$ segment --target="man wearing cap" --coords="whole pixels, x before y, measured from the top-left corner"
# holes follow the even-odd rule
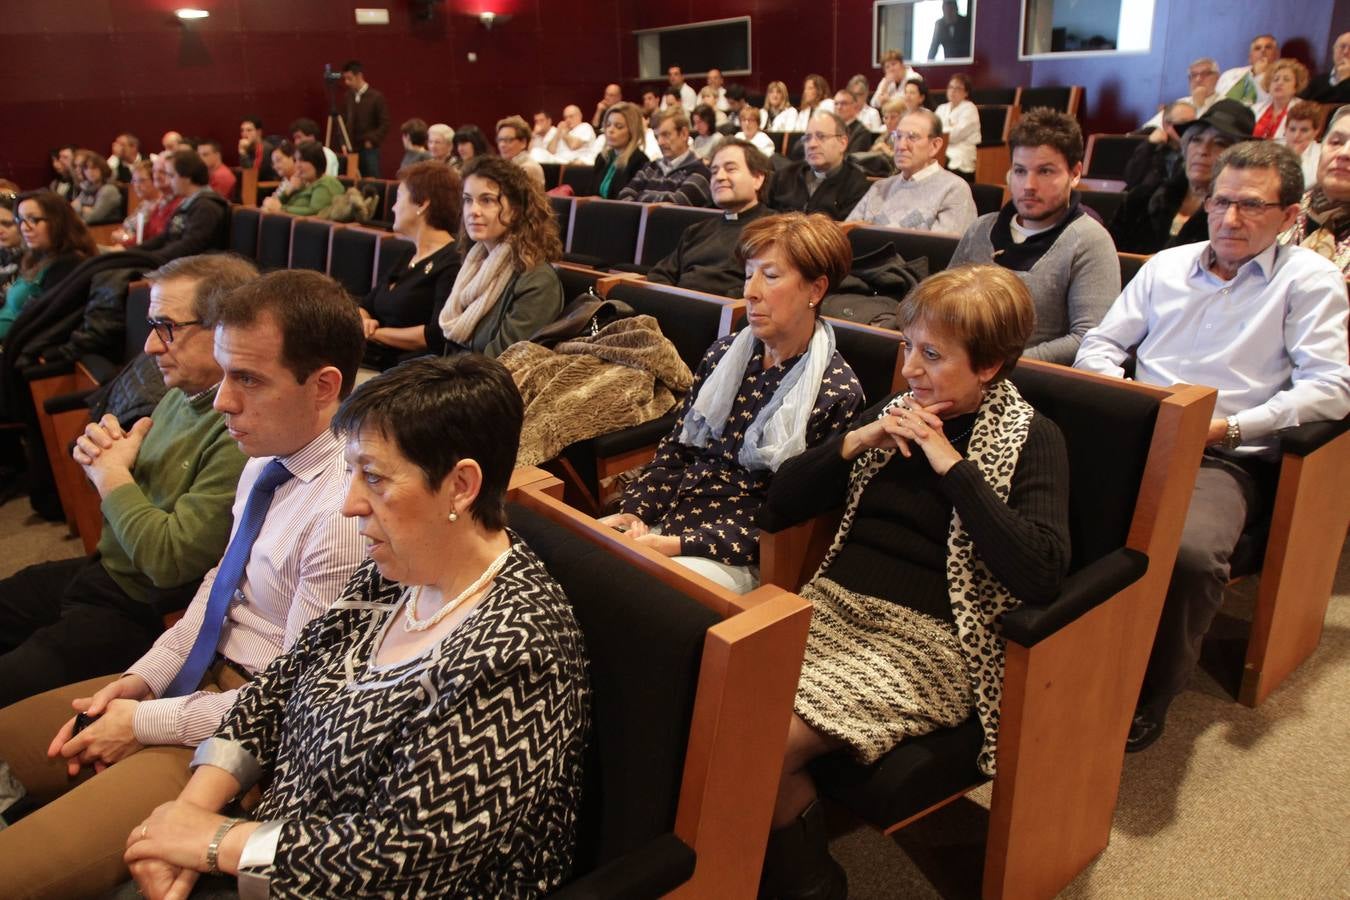
[[[1073,363],[1076,368],[1122,377],[1128,358],[1134,357],[1134,379],[1155,385],[1190,383],[1215,387],[1218,396],[1171,580],[1126,749],[1143,750],[1161,735],[1169,704],[1183,690],[1200,652],[1201,643],[1223,599],[1232,555],[1245,527],[1259,518],[1275,479],[1279,431],[1311,421],[1340,419],[1350,413],[1350,367],[1347,363],[1347,294],[1341,272],[1332,262],[1305,248],[1278,245],[1277,238],[1297,217],[1303,182],[1300,160],[1286,146],[1268,141],[1245,141],[1224,151],[1217,162],[1204,211],[1195,215],[1207,223],[1209,240],[1160,251],[1141,268],[1098,326],[1086,335]]]
[[[1109,229],[1119,251],[1149,254],[1165,248],[1207,240],[1208,225],[1202,206],[1209,193],[1214,166],[1220,153],[1232,145],[1251,138],[1255,120],[1251,110],[1235,100],[1219,100],[1199,119],[1174,125],[1181,138],[1181,166],[1164,181],[1146,181],[1130,191],[1110,224]]]

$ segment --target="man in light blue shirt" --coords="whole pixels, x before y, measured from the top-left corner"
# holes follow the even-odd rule
[[[1077,368],[1119,376],[1130,353],[1136,355],[1135,378],[1152,384],[1193,383],[1217,388],[1217,404],[1138,707],[1126,748],[1141,751],[1161,735],[1168,705],[1185,685],[1228,582],[1231,555],[1245,526],[1261,511],[1261,498],[1273,486],[1278,432],[1305,422],[1340,419],[1350,413],[1350,367],[1347,363],[1347,298],[1345,282],[1336,265],[1304,248],[1277,245],[1276,238],[1295,218],[1303,182],[1299,159],[1285,146],[1265,141],[1236,144],[1219,157],[1206,206],[1210,240],[1160,251],[1138,272],[1099,325],[1085,336],[1074,363]]]

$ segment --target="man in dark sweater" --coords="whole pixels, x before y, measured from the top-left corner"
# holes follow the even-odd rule
[[[713,200],[723,212],[722,216],[705,220],[686,228],[676,249],[648,272],[648,280],[734,298],[741,298],[744,284],[744,270],[734,257],[741,231],[748,222],[773,214],[760,200],[760,194],[772,169],[772,164],[754,145],[744,139],[730,139],[722,144],[713,155],[711,184]]]
[[[390,126],[390,119],[385,99],[380,92],[370,87],[364,77],[362,64],[355,60],[350,60],[343,65],[342,74],[343,82],[347,89],[346,122],[354,149],[358,152],[360,171],[364,177],[379,178],[380,145],[386,136]]]
[[[835,94],[834,101],[835,111],[845,123],[848,139],[845,151],[846,158],[852,153],[869,151],[877,137],[862,122],[858,117],[862,105],[848,90],[840,90]]]
[[[1350,31],[1338,35],[1333,45],[1333,65],[1332,69],[1313,78],[1299,96],[1305,99],[1322,103],[1350,103]]]
[[[809,128],[802,138],[806,158],[781,170],[775,180],[769,206],[778,211],[822,212],[839,222],[843,221],[866,193],[870,185],[864,173],[845,158],[849,131],[842,118],[833,112],[819,111],[811,119]]]
[[[675,105],[659,111],[651,116],[651,124],[662,153],[662,158],[651,162],[638,171],[618,195],[618,199],[648,203],[661,202],[687,206],[703,207],[712,206],[708,183],[709,169],[691,150],[689,144],[689,120],[682,107]]]
[[[213,250],[222,250],[227,247],[229,234],[229,202],[208,187],[209,174],[207,165],[196,152],[190,149],[180,149],[171,158],[171,183],[174,193],[183,199],[161,234],[141,244],[139,249],[153,257],[161,265],[176,259]]]

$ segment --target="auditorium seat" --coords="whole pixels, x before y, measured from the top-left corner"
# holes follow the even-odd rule
[[[358,226],[335,228],[332,235],[328,274],[340,283],[356,298],[363,298],[374,287],[375,271],[375,260],[378,250],[381,236],[380,232]]]
[[[378,239],[378,248],[375,261],[377,282],[388,278],[395,263],[400,259],[405,261],[409,260],[416,247],[415,243],[402,235],[392,233],[381,235]]]
[[[1129,160],[1140,145],[1147,143],[1147,137],[1139,135],[1095,133],[1088,137],[1085,154],[1084,177],[1090,179],[1123,180]]]
[[[261,212],[257,209],[236,205],[231,207],[229,250],[251,259],[257,259],[258,247]]]
[[[790,132],[768,131],[764,131],[765,135],[772,141],[775,149],[775,155],[784,155],[787,150],[787,144]]]
[[[294,217],[284,213],[262,213],[259,232],[256,260],[261,270],[265,272],[288,268],[290,256],[291,233]]]
[[[569,239],[564,259],[603,269],[616,263],[634,263],[641,240],[646,207],[636,202],[584,198],[575,200]]]
[[[901,334],[897,331],[826,317],[835,331],[836,349],[853,370],[864,392],[865,407],[878,402],[903,387],[904,380],[900,373],[902,362],[900,351]]]
[[[661,204],[649,206],[640,250],[637,263],[641,271],[646,271],[675,250],[686,227],[699,222],[720,217],[721,210]]]
[[[295,218],[292,227],[290,254],[287,268],[293,269],[305,269],[326,273],[328,269],[331,236],[334,228],[334,223],[325,220],[309,218]]]
[[[597,187],[595,183],[593,166],[588,165],[568,164],[561,169],[560,184],[571,187],[575,196],[580,197],[587,197],[595,195]]]
[[[1049,108],[1076,117],[1082,96],[1083,90],[1080,86],[1045,86],[1041,87],[1020,87],[1017,103],[1023,113],[1035,108]]]
[[[1150,257],[1148,255],[1120,252],[1118,254],[1120,269],[1122,290],[1130,282]]]
[[[1216,394],[1213,389],[1188,385],[1160,388],[1022,359],[1011,378],[1024,397],[1063,431],[1069,457],[1071,566],[1058,597],[1047,606],[1025,606],[1002,617],[1006,656],[997,757],[985,853],[983,897],[1053,897],[1102,851],[1109,838],[1123,764],[1124,745],[1176,554]],[[862,766],[842,752],[822,757],[811,765],[820,793],[888,834],[958,798],[987,780],[975,764],[983,732],[974,715],[964,723],[901,742],[873,766]],[[839,514],[783,529],[769,513],[761,516],[761,577],[793,591],[815,571]],[[788,539],[800,552],[769,551],[767,543]],[[1101,435],[1111,434],[1108,453]]]
[[[572,212],[574,201],[569,197],[550,195],[549,199],[554,215],[555,220],[558,226],[560,240],[564,248],[566,248],[570,235]]]
[[[1012,126],[1019,117],[1018,107],[1010,105],[979,105],[978,110],[980,118],[982,141],[977,145],[976,182],[1001,185],[1005,183],[1010,161],[1010,151],[1007,143]]]
[[[979,215],[983,215],[1000,210],[1004,204],[1005,187],[1001,184],[986,184],[976,183],[971,185],[972,195]]]
[[[1018,88],[1014,87],[1009,88],[1003,87],[978,87],[971,90],[969,99],[978,106],[988,105],[1009,106],[1016,104],[1017,100]]]
[[[869,253],[891,243],[905,261],[912,261],[922,257],[928,260],[929,275],[946,269],[959,242],[959,237],[940,233],[869,225],[858,223],[846,223],[845,229],[855,257]]]
[[[572,601],[587,650],[592,696],[592,731],[586,754],[573,881],[552,895],[557,900],[675,896],[751,900],[756,894],[809,619],[809,605],[794,594],[769,586],[741,598],[559,502],[537,482],[513,491],[507,510],[508,524],[527,542]]]
[[[1080,190],[1079,192],[1082,204],[1097,212],[1104,224],[1109,225],[1126,198],[1126,192],[1116,192],[1089,190]]]
[[[539,163],[544,174],[544,187],[546,191],[561,185],[561,176],[562,164],[554,162],[547,163]]]

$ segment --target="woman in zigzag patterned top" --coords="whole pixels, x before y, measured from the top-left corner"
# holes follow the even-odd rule
[[[327,614],[310,623],[292,649],[244,687],[216,737],[199,746],[193,774],[178,800],[162,805],[129,836],[126,858],[142,892],[149,897],[233,895],[235,876],[240,897],[535,897],[551,892],[571,871],[589,715],[589,684],[580,631],[566,596],[526,545],[504,527],[506,491],[516,454],[523,413],[521,399],[505,367],[478,354],[412,360],[369,381],[343,403],[333,427],[348,436],[347,458],[353,475],[343,514],[360,518],[371,556]],[[259,781],[266,787],[250,819],[230,818],[220,810]]]

